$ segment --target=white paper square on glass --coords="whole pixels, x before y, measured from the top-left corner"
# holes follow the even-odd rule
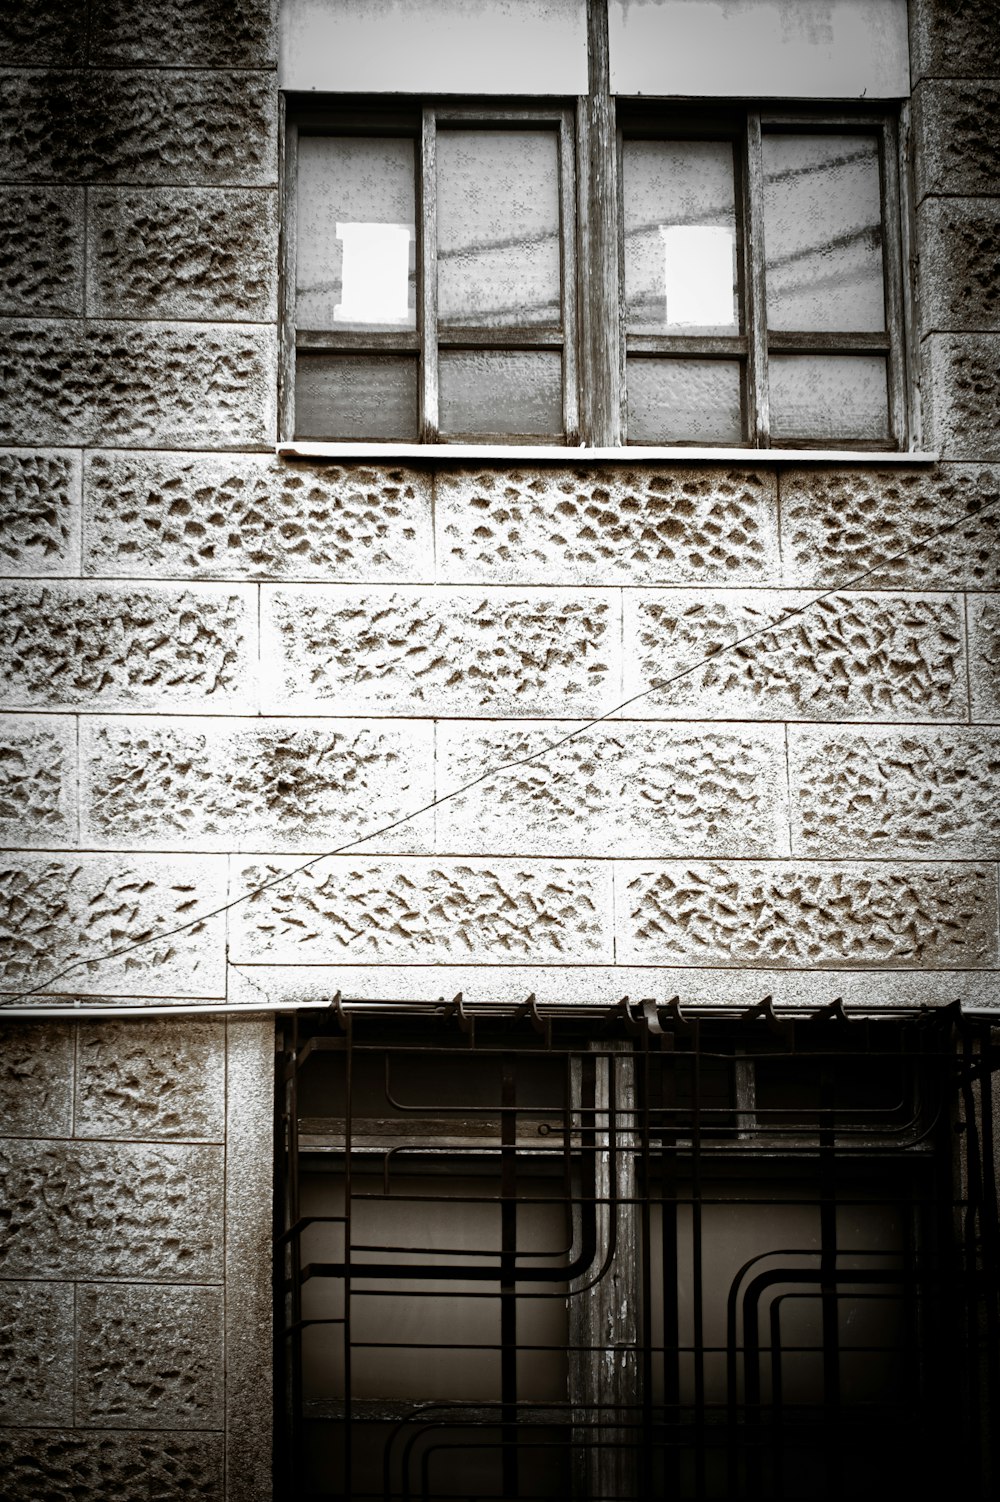
[[[732,327],[734,323],[735,233],[731,227],[660,225],[659,232],[663,243],[664,257],[665,323],[671,327]]]
[[[341,302],[333,309],[336,323],[411,325],[415,323],[415,310],[408,305],[410,246],[414,238],[414,225],[389,223],[336,222],[336,236],[341,242],[343,255]]]

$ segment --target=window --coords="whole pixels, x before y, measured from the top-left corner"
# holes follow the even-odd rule
[[[699,114],[622,102],[602,158],[599,139],[579,135],[573,111],[556,107],[302,112],[289,128],[285,433],[304,440],[589,444],[588,423],[620,444],[895,449],[907,444],[895,130],[888,116],[722,110]],[[612,381],[588,363],[584,324],[614,344]],[[586,148],[590,174],[617,189],[578,202],[575,159]],[[614,223],[594,226],[595,202]]]

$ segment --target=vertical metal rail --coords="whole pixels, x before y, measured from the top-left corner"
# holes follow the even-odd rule
[[[820,1215],[820,1286],[823,1362],[823,1426],[826,1470],[826,1490],[831,1502],[839,1502],[843,1495],[842,1480],[841,1446],[838,1441],[841,1409],[841,1387],[839,1333],[839,1306],[837,1273],[836,1118],[836,1060],[823,1061],[820,1074],[819,1167]],[[836,1027],[850,1025],[834,1023],[824,1025]],[[772,1351],[772,1362],[777,1360],[777,1353]]]
[[[700,1023],[696,1018],[690,1023],[692,1051],[691,1183],[692,1187],[692,1282],[694,1361],[694,1388],[695,1490],[697,1502],[702,1502],[706,1495],[704,1329],[703,1248],[701,1137],[702,1089]]]
[[[638,1190],[640,1202],[641,1312],[641,1348],[640,1389],[641,1412],[640,1495],[646,1499],[654,1496],[653,1357],[651,1239],[651,1206],[652,1194],[650,1140],[650,1057],[648,1030],[642,1039],[642,1048],[635,1074],[637,1121],[639,1132],[639,1175]]]
[[[505,1499],[519,1496],[517,1426],[517,1211],[516,1087],[513,1060],[505,1054],[501,1060],[501,1235],[500,1270],[501,1413],[502,1488]]]
[[[352,1216],[352,1144],[353,1122],[353,1019],[349,1014],[342,1018],[345,1035],[344,1190],[343,1329],[344,1408],[343,1415],[343,1463],[345,1500],[353,1497],[353,1421],[352,1374],[352,1241],[353,1237]]]

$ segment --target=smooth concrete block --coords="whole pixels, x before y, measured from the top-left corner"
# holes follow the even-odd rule
[[[11,1021],[3,1022],[0,1012],[0,1135],[15,1137],[47,1137],[70,1136],[73,1126],[73,1096],[74,1040],[72,1026],[67,1023]]]
[[[914,82],[922,76],[966,79],[976,77],[1000,77],[1000,31],[995,0],[912,0],[909,6],[911,65]]]
[[[932,467],[883,469],[855,466],[849,469],[793,468],[781,473],[780,483],[783,577],[786,584],[819,588],[844,587],[863,574],[865,588],[1000,589],[1000,472],[990,466],[947,463]]]
[[[972,718],[974,722],[1000,722],[1000,594],[971,597],[968,602],[970,670],[972,705]]]
[[[659,716],[670,710],[695,718],[928,720],[967,718],[964,629],[960,600],[950,596],[843,593],[812,604],[813,596],[805,592],[725,591],[628,592],[624,601],[625,698],[651,687],[656,690],[629,711]],[[657,690],[656,685],[684,673],[674,685]],[[767,629],[800,608],[783,626]]]
[[[200,1283],[221,1279],[224,1232],[223,1205],[224,1157],[222,1147],[160,1144],[0,1140],[0,1160],[9,1215],[0,1226],[0,1271],[4,1278],[118,1278]]]
[[[230,912],[230,961],[300,964],[335,962],[428,963],[455,961],[499,965],[534,959],[548,963],[609,960],[612,951],[611,872],[607,862],[494,859],[385,859],[374,863],[339,856],[280,882]],[[235,863],[232,896],[247,892],[281,875],[293,862],[261,861]]]
[[[0,575],[74,575],[80,571],[81,455],[70,450],[0,450]]]
[[[83,312],[84,232],[84,191],[74,188],[24,188],[0,187],[0,315],[74,316]]]
[[[247,447],[271,444],[275,432],[276,334],[274,327],[196,323],[169,324],[90,320],[2,321],[0,338],[8,349],[8,360],[0,369],[0,441],[11,443],[67,444],[129,444],[174,447]]]
[[[77,729],[74,717],[66,716],[17,714],[0,716],[0,845],[25,848],[77,844]]]
[[[657,584],[697,582],[776,583],[778,572],[775,473],[760,469],[619,467],[607,468],[547,466],[536,469],[461,471],[442,470],[436,483],[439,577],[448,582],[555,584]]]
[[[866,862],[797,862],[757,863],[621,863],[616,866],[617,955],[623,963],[862,968],[996,968],[998,939],[995,867],[985,864],[932,863],[900,865]]]
[[[142,0],[93,0],[90,17],[90,59],[99,65],[148,63],[200,67],[243,67],[266,66],[276,61],[276,0],[166,0],[151,10]]]
[[[221,1018],[182,1018],[81,1022],[78,1033],[75,1118],[77,1138],[162,1140],[223,1140],[225,1104],[225,1023]]]
[[[280,460],[264,455],[117,453],[88,455],[85,486],[85,574],[243,578],[296,578],[326,582],[415,581],[432,579],[432,487],[430,474],[421,470]]]
[[[931,335],[924,346],[929,352],[928,365],[932,387],[933,417],[935,441],[943,456],[954,459],[995,461],[1000,458],[1000,334]]]
[[[212,188],[121,188],[92,190],[88,202],[88,311],[92,316],[164,319],[216,319],[222,321],[273,321],[276,317],[277,279],[277,196],[273,190]]]
[[[92,1502],[127,1499],[131,1502],[224,1502],[223,1434],[207,1432],[142,1431],[0,1428],[0,1465],[9,1502]]]
[[[85,843],[99,847],[182,847],[188,850],[323,850],[354,840],[432,801],[434,794],[434,733],[431,721],[249,720],[131,716],[127,718],[85,718],[81,722]],[[429,851],[433,849],[433,815],[394,830],[366,850]]]
[[[77,1410],[80,1427],[219,1429],[224,1423],[223,1378],[224,1363],[222,1290],[217,1288],[107,1284],[83,1284],[78,1291],[77,1368]]]
[[[18,628],[0,640],[0,662],[7,704],[12,708],[59,710],[91,709],[172,712],[182,709],[218,713],[244,712],[255,705],[256,596],[253,586],[99,584],[55,581],[8,584],[0,587],[0,608]]]
[[[479,591],[263,586],[261,593],[261,707],[264,712],[330,712],[341,714],[584,716],[604,711],[616,700],[620,679],[618,595],[576,590],[501,590]]]
[[[438,849],[452,853],[488,854],[500,850],[549,855],[637,856],[676,854],[779,855],[788,853],[784,733],[780,726],[674,725],[617,722],[597,726],[527,765],[514,766],[438,807]],[[486,768],[521,761],[560,740],[567,732],[563,723],[520,722],[513,724],[456,721],[438,726],[439,787],[444,793],[479,776]]]
[[[817,856],[918,856],[1000,858],[1000,730],[953,727],[894,727],[890,729],[820,726],[789,726],[789,771],[792,794],[792,852]]]
[[[22,67],[50,63],[68,66],[84,62],[87,34],[85,27],[80,25],[80,10],[77,0],[18,0],[17,4],[5,7],[0,18],[0,67]]]
[[[921,311],[923,332],[954,331],[988,332],[1000,330],[1000,198],[948,198],[925,199],[919,210]]]
[[[277,178],[277,94],[273,72],[103,68],[99,69],[24,70],[7,74],[0,92],[0,178],[8,181],[41,182],[272,186]]]
[[[219,997],[225,994],[225,917],[199,918],[225,900],[225,857],[93,854],[70,856],[16,852],[0,860],[0,930],[3,934],[0,983],[6,992],[18,994],[30,988],[52,989],[63,994]],[[192,928],[159,938],[193,919]],[[118,950],[130,950],[117,958],[103,958]]]
[[[73,1389],[74,1289],[71,1283],[45,1282],[13,1282],[0,1280],[0,1425],[23,1424],[57,1425],[73,1423]]]

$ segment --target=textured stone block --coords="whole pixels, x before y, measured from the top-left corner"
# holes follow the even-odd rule
[[[935,441],[942,455],[953,459],[1000,460],[1000,334],[931,335],[924,346],[929,350],[929,364],[932,392]]]
[[[792,851],[815,855],[921,856],[999,858],[1000,850],[1000,731],[952,727],[873,729],[789,726],[789,770],[792,793]]]
[[[440,577],[451,582],[576,583],[775,582],[778,567],[775,474],[758,470],[625,468],[581,469],[547,466],[537,470],[444,471],[437,477],[436,504]]]
[[[985,466],[947,464],[928,469],[789,469],[780,478],[784,582],[815,587],[847,586],[863,573],[865,588],[918,588],[987,589],[1000,587],[1000,472]],[[987,507],[986,515],[971,514]]]
[[[0,66],[24,67],[49,62],[65,66],[83,61],[87,35],[86,27],[81,24],[79,4],[72,0],[17,0],[16,4],[7,5],[0,14]]]
[[[531,958],[550,963],[566,963],[586,957],[597,964],[611,953],[610,869],[606,863],[501,860],[412,860],[368,862],[343,857],[325,861],[231,910],[230,954],[233,960],[302,963],[409,961],[425,963],[462,961],[501,965]],[[246,892],[277,876],[292,863],[239,863],[234,870],[233,894]]]
[[[82,189],[38,188],[0,188],[0,315],[28,314],[64,316],[83,312],[84,227]]]
[[[277,205],[274,191],[212,188],[147,188],[92,190],[89,202],[88,312],[99,317],[272,321],[276,316]]]
[[[9,1214],[0,1225],[0,1271],[4,1277],[103,1278],[156,1279],[197,1283],[220,1279],[222,1270],[224,1153],[221,1147],[130,1143],[94,1143],[0,1140],[0,1170]]]
[[[0,573],[18,575],[78,574],[80,565],[80,515],[81,469],[79,455],[70,452],[0,450]]]
[[[70,1424],[73,1418],[73,1285],[69,1283],[0,1281],[0,1424]]]
[[[63,444],[146,444],[170,447],[231,447],[261,445],[274,440],[276,332],[268,327],[187,323],[169,325],[106,321],[53,321],[32,323],[7,319],[0,327],[0,338],[7,346],[8,358],[0,367],[0,441]]]
[[[274,0],[167,0],[152,10],[141,0],[93,0],[90,21],[90,59],[98,64],[141,63],[184,64],[195,67],[268,65],[276,60],[276,8]]]
[[[98,69],[25,71],[7,74],[0,88],[0,178],[10,181],[84,183],[274,185],[277,167],[277,118],[274,74],[245,71]]]
[[[130,1502],[187,1502],[192,1497],[204,1502],[224,1502],[222,1434],[203,1432],[157,1432],[86,1431],[0,1428],[0,1463],[8,1502],[106,1502],[112,1498]]]
[[[340,714],[382,713],[464,715],[482,712],[531,716],[580,716],[603,711],[613,702],[619,685],[618,606],[616,597],[594,592],[494,590],[478,593],[317,587],[261,589],[262,710],[268,713],[284,709],[314,713],[325,708]]]
[[[0,844],[21,847],[75,844],[77,831],[76,786],[76,724],[71,717],[28,715],[0,715]]]
[[[788,851],[784,733],[781,727],[681,726],[618,722],[595,727],[539,760],[509,770],[440,806],[437,813],[439,851],[485,854],[512,849],[525,854],[570,855],[728,854],[733,855],[781,855]],[[471,781],[489,767],[521,760],[564,737],[567,727],[559,723],[495,724],[452,722],[438,726],[439,786],[443,792]]]
[[[256,636],[253,588],[167,585],[121,586],[54,582],[10,584],[0,589],[0,606],[15,627],[0,643],[0,664],[8,702],[14,708],[126,708],[166,712],[183,708],[232,712],[253,705],[252,668]]]
[[[1000,35],[995,0],[921,0],[909,6],[910,18],[911,65],[914,80],[924,75],[959,78],[1000,76]]]
[[[644,866],[625,863],[616,869],[616,906],[619,913],[617,955],[625,963],[865,968],[962,968],[995,965],[997,955],[997,908],[995,870],[986,865],[933,864],[893,866],[882,863],[777,862],[728,864],[675,862]]]
[[[921,237],[920,274],[922,323],[924,332],[965,330],[981,332],[1000,329],[1000,199],[926,198],[918,214]]]
[[[431,480],[426,471],[281,461],[262,455],[198,455],[106,453],[87,457],[85,493],[85,572],[92,574],[251,578],[286,577],[328,581],[416,581],[431,576]]]
[[[74,1037],[69,1025],[46,1022],[3,1021],[0,1013],[0,1133],[5,1136],[69,1136],[72,1130]]]
[[[84,1022],[79,1025],[75,1118],[77,1137],[208,1140],[224,1139],[225,1080],[225,1024],[219,1019],[154,1019]]]
[[[225,892],[224,860],[218,856],[59,856],[39,854],[6,855],[0,864],[0,932],[5,936],[0,961],[0,985],[13,992],[40,987],[91,995],[214,996],[225,995],[224,918],[201,919],[197,916],[218,906]],[[103,959],[106,954],[141,944],[118,959]],[[57,984],[56,975],[80,960],[80,966]],[[191,927],[169,937],[157,937],[194,919]]]
[[[970,597],[968,604],[969,618],[969,632],[970,676],[972,703],[972,720],[980,722],[1000,722],[1000,595]]]
[[[86,843],[100,847],[174,846],[181,840],[185,849],[322,850],[353,840],[431,801],[434,795],[434,751],[432,722],[394,724],[390,722],[197,719],[130,718],[82,721],[82,776]],[[433,850],[433,819],[429,816],[401,827],[366,849]]]
[[[83,1426],[135,1428],[161,1427],[202,1429],[223,1427],[223,1314],[221,1289],[130,1285],[87,1285],[78,1291],[77,1386],[78,1422]]]
[[[997,192],[995,148],[997,122],[1000,117],[1000,88],[996,80],[953,82],[924,81],[915,92],[913,118],[915,142],[914,155],[918,201],[928,193],[961,196],[991,195]]]
[[[627,593],[623,636],[626,671],[624,697],[695,666],[672,687],[654,692],[630,712],[657,713],[669,707],[697,716],[807,719],[862,718],[898,720],[967,717],[963,620],[958,600],[944,595],[905,596],[841,594],[810,605],[780,629],[767,630],[767,625],[813,599],[809,594],[704,590],[694,597],[690,591]]]

